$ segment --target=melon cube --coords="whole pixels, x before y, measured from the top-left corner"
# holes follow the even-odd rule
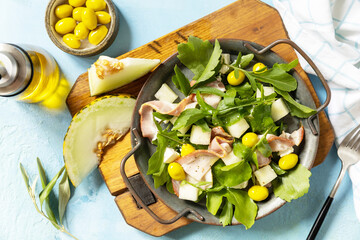
[[[226,74],[229,69],[229,67],[224,64],[228,64],[226,65],[230,64],[230,54],[221,54],[221,60],[223,64],[220,69],[219,72],[223,74]]]
[[[274,122],[275,122],[286,116],[289,112],[289,110],[282,98],[280,98],[278,99],[272,103],[271,110],[271,115]]]
[[[250,127],[246,120],[243,118],[241,119],[235,123],[229,126],[227,126],[227,128],[230,134],[231,135],[236,138],[240,138],[241,135],[245,133],[248,128]]]
[[[264,96],[268,96],[274,93],[275,93],[275,91],[273,87],[269,87],[265,86],[263,88],[264,92]],[[257,89],[256,96],[256,98],[261,98],[261,93],[260,89]]]
[[[265,186],[266,185],[272,181],[277,177],[277,175],[273,169],[272,169],[270,165],[265,166],[255,171],[254,174],[256,178],[261,186]]]
[[[190,141],[191,143],[199,145],[209,145],[210,143],[211,136],[211,132],[209,131],[210,132],[203,131],[201,127],[194,125],[193,125],[191,130]]]
[[[178,96],[165,82],[155,94],[154,97],[161,101],[166,101],[172,103],[178,98]]]
[[[229,165],[242,161],[242,159],[238,158],[234,153],[232,150],[230,153],[229,153],[224,157],[222,159],[225,164],[225,165]]]

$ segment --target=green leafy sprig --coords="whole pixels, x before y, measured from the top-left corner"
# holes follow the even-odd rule
[[[70,198],[70,186],[68,176],[64,166],[59,171],[48,184],[47,181],[44,169],[39,158],[37,158],[37,165],[39,174],[35,179],[30,186],[30,182],[29,177],[25,169],[20,162],[20,170],[22,174],[27,190],[38,213],[51,222],[54,227],[60,231],[70,236],[75,239],[78,239],[69,232],[68,232],[63,224],[63,219],[65,212],[67,204]],[[59,220],[56,218],[54,213],[50,206],[50,202],[49,197],[57,181],[61,176],[63,176],[59,184],[59,200],[58,204]],[[39,176],[41,181],[42,188],[43,188],[39,195],[37,197],[36,190],[36,184]],[[37,203],[37,198],[40,203],[40,208]],[[45,211],[45,213],[43,209],[44,204]]]

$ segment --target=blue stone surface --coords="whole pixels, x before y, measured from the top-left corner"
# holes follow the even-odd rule
[[[37,213],[28,195],[19,170],[19,162],[23,163],[32,180],[37,176],[36,157],[41,159],[49,178],[55,175],[63,165],[62,154],[62,142],[72,116],[66,111],[50,111],[38,105],[18,102],[13,99],[0,98],[0,159],[2,166],[0,177],[0,240],[27,240],[71,239],[64,234],[59,232],[46,220]],[[193,223],[168,234],[160,239],[305,239],[316,217],[332,187],[340,170],[340,162],[337,157],[335,148],[333,148],[323,164],[312,169],[311,186],[308,194],[299,199],[287,204],[276,212],[256,222],[252,228],[246,231],[243,226],[221,227]],[[114,2],[120,13],[120,27],[118,36],[113,44],[103,54],[115,57],[144,44],[231,3],[233,0],[218,1],[214,0],[185,0],[181,1],[167,0],[146,1],[142,0],[115,0]],[[156,239],[131,227],[126,224],[97,169],[77,188],[68,205],[65,224],[69,231],[80,239],[94,240],[99,239]],[[53,44],[47,35],[44,24],[44,17],[47,0],[0,0],[0,42],[33,44],[44,48],[54,56],[67,79],[72,85],[78,76],[85,71],[99,57],[81,58],[64,53]],[[355,216],[350,178],[346,175],[326,219],[318,235],[318,239],[360,239],[360,222]],[[320,85],[315,84],[320,94],[323,95]],[[313,82],[317,81],[317,77],[312,77]],[[265,2],[271,5],[271,0]],[[57,198],[55,193],[51,198]]]

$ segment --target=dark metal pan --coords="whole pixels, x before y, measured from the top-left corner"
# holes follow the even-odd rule
[[[140,117],[138,112],[142,104],[155,99],[154,95],[165,81],[180,97],[182,95],[173,84],[171,80],[175,64],[177,64],[188,78],[192,77],[192,73],[178,61],[177,54],[174,54],[161,64],[152,74],[144,85],[138,96],[133,116],[133,121],[131,129],[132,145],[133,149],[124,158],[121,164],[121,172],[123,179],[129,190],[140,206],[144,209],[157,221],[163,224],[170,224],[185,216],[192,220],[207,224],[220,225],[218,218],[207,211],[205,204],[188,201],[179,199],[176,195],[168,193],[165,186],[155,189],[153,180],[151,175],[146,175],[148,168],[148,160],[155,151],[157,146],[152,145],[148,139],[141,136],[140,129]],[[281,39],[276,41],[265,47],[261,46],[256,43],[233,39],[218,39],[224,53],[231,53],[231,60],[236,59],[239,50],[244,54],[254,53],[256,60],[262,62],[267,66],[271,66],[275,63],[285,63],[285,61],[270,49],[279,44],[289,44],[303,56],[314,70],[324,86],[327,94],[327,99],[318,109],[304,81],[296,71],[290,72],[298,82],[298,87],[293,96],[303,104],[310,107],[317,109],[317,113],[307,119],[300,119],[292,117],[288,117],[284,120],[290,131],[297,129],[301,122],[305,130],[305,138],[299,150],[299,155],[300,163],[309,169],[312,167],[317,151],[319,140],[319,120],[317,114],[327,106],[330,100],[330,91],[324,78],[310,58],[293,42],[287,39]],[[179,214],[174,218],[165,220],[158,217],[144,202],[139,196],[127,177],[124,170],[125,164],[128,158],[133,154],[141,175],[148,188],[152,191],[157,198],[162,200],[168,206]],[[285,201],[272,195],[266,201],[258,203],[259,210],[256,219],[259,219],[270,214],[285,204]],[[232,224],[240,224],[234,218]]]

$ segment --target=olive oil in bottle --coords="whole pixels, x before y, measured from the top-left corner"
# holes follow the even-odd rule
[[[16,97],[18,100],[33,103],[43,102],[54,94],[59,86],[60,78],[60,73],[59,68],[55,60],[48,53],[41,49],[28,45],[0,44],[0,97]]]

